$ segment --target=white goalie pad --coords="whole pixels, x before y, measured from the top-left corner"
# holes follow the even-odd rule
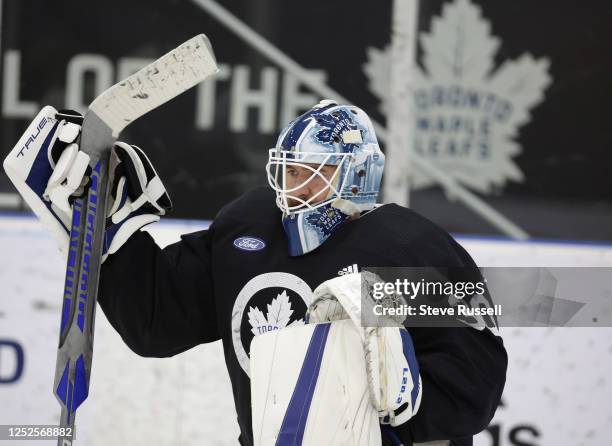
[[[255,337],[251,345],[250,358],[253,431],[255,446],[283,445],[304,446],[339,445],[354,446],[373,446],[382,445],[378,414],[370,400],[361,335],[350,319],[331,323],[312,324],[283,329]]]
[[[375,303],[361,296],[366,296],[372,282],[383,280],[368,271],[341,276],[324,282],[314,291],[315,297],[308,310],[307,317],[310,322],[316,323],[341,320],[352,320],[362,340],[364,357],[360,360],[365,365],[372,404],[378,412],[381,424],[396,426],[406,422],[417,413],[422,397],[422,384],[417,360],[411,337],[399,320],[389,319],[382,321],[393,326],[362,327],[362,311],[371,311],[370,307],[364,310],[363,305],[370,306]],[[393,297],[385,300],[385,305],[397,305]]]

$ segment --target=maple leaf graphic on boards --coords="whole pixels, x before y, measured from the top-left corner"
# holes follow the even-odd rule
[[[414,150],[467,186],[479,192],[490,193],[497,191],[509,180],[520,182],[524,180],[524,175],[513,160],[523,150],[516,140],[519,135],[518,129],[529,122],[531,109],[543,100],[545,90],[553,80],[548,72],[550,63],[547,58],[536,59],[526,52],[515,60],[508,60],[495,67],[494,59],[500,45],[500,39],[492,35],[489,22],[481,16],[481,9],[467,0],[457,0],[444,5],[441,15],[432,19],[430,33],[421,33],[419,40],[423,53],[423,68],[416,66],[414,72]],[[391,50],[389,46],[383,49],[367,48],[367,60],[363,68],[368,78],[370,91],[379,98],[381,112],[386,115],[389,111]],[[433,180],[414,171],[413,187],[420,188],[434,184]]]

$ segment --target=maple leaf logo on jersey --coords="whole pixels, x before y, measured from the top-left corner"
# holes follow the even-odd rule
[[[317,124],[322,128],[316,135],[317,140],[324,144],[334,145],[334,143],[339,143],[343,141],[342,136],[342,132],[350,130],[357,130],[358,126],[354,122],[350,115],[345,110],[339,110],[327,115],[322,115],[317,118]],[[344,152],[351,152],[357,145],[349,142],[348,144],[342,144],[342,148]]]
[[[273,330],[277,330],[287,326],[300,325],[304,323],[302,319],[297,320],[289,324],[290,317],[293,313],[287,292],[285,290],[270,302],[267,306],[267,314],[265,317],[263,312],[256,307],[249,307],[248,318],[251,327],[251,332],[256,336]]]
[[[531,109],[543,100],[543,92],[551,82],[548,58],[537,59],[526,53],[515,60],[505,61],[495,68],[494,58],[501,41],[490,34],[490,23],[481,17],[480,9],[468,0],[456,0],[445,5],[441,15],[432,19],[431,32],[420,34],[419,41],[423,51],[423,69],[416,67],[414,71],[414,146],[416,151],[444,170],[453,172],[454,177],[472,189],[485,193],[492,193],[510,180],[521,182],[525,177],[512,158],[520,154],[522,150],[516,140],[519,128],[529,122]],[[389,109],[390,91],[390,47],[383,50],[368,48],[368,60],[364,66],[371,90],[381,101],[380,109],[385,115]],[[413,185],[417,188],[432,185],[434,181],[415,169]]]

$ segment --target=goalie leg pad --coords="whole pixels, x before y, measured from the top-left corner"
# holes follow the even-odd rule
[[[313,301],[308,310],[307,317],[309,322],[322,322],[350,318],[361,335],[372,404],[378,411],[381,423],[396,426],[405,422],[415,415],[420,404],[422,389],[417,360],[410,335],[398,319],[391,318],[384,320],[391,326],[363,327],[361,315],[364,310],[363,305],[369,306],[375,303],[368,298],[371,283],[381,281],[379,277],[368,271],[341,276],[324,282],[315,289]],[[386,301],[386,305],[396,305],[401,303],[398,296],[390,296]]]
[[[313,324],[283,329],[255,337],[251,345],[251,383],[254,442],[256,446],[279,445],[291,445],[318,446],[325,444],[360,446],[377,446],[382,444],[378,414],[370,402],[367,377],[363,361],[363,351],[361,335],[353,323],[348,320],[331,323]]]

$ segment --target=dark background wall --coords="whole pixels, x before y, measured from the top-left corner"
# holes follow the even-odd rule
[[[31,0],[4,0],[2,15],[2,122],[0,126],[0,154],[2,158],[11,149],[36,111],[47,103],[62,109],[70,96],[85,104],[95,97],[96,82],[103,86],[105,74],[113,84],[128,64],[137,67],[147,62],[137,58],[155,58],[201,31],[209,35],[223,69],[213,89],[192,91],[155,111],[127,129],[122,139],[140,145],[153,159],[175,202],[174,217],[212,219],[221,206],[251,187],[265,184],[264,168],[268,148],[274,145],[275,135],[287,120],[320,99],[202,10],[195,2],[173,0],[90,3],[77,1],[39,2]],[[492,74],[506,62],[519,60],[526,52],[535,60],[547,59],[549,80],[541,100],[530,108],[528,120],[518,127],[513,139],[519,149],[511,159],[522,173],[523,181],[504,180],[490,190],[473,190],[535,237],[612,241],[612,131],[608,124],[612,100],[611,31],[612,8],[607,1],[589,1],[589,7],[571,0],[534,2],[523,0],[504,2],[427,0],[420,4],[419,25],[421,36],[434,33],[432,18],[444,16],[444,8],[452,4],[480,10],[479,23],[488,22],[490,38],[499,40],[497,48],[492,54]],[[390,43],[391,2],[341,1],[310,1],[308,7],[275,0],[256,1],[223,1],[224,6],[301,65],[326,79],[331,86],[384,124],[380,95],[371,89],[371,79],[365,69],[371,48],[383,51]],[[413,191],[411,206],[454,232],[495,235],[500,233],[463,206],[452,201],[435,185]],[[100,68],[80,75],[82,86],[68,75],[75,65],[92,61]],[[418,66],[428,76],[426,51],[420,41],[418,48]],[[14,192],[5,175],[0,173],[0,192]],[[254,100],[259,106],[248,107],[249,90],[262,92]]]

